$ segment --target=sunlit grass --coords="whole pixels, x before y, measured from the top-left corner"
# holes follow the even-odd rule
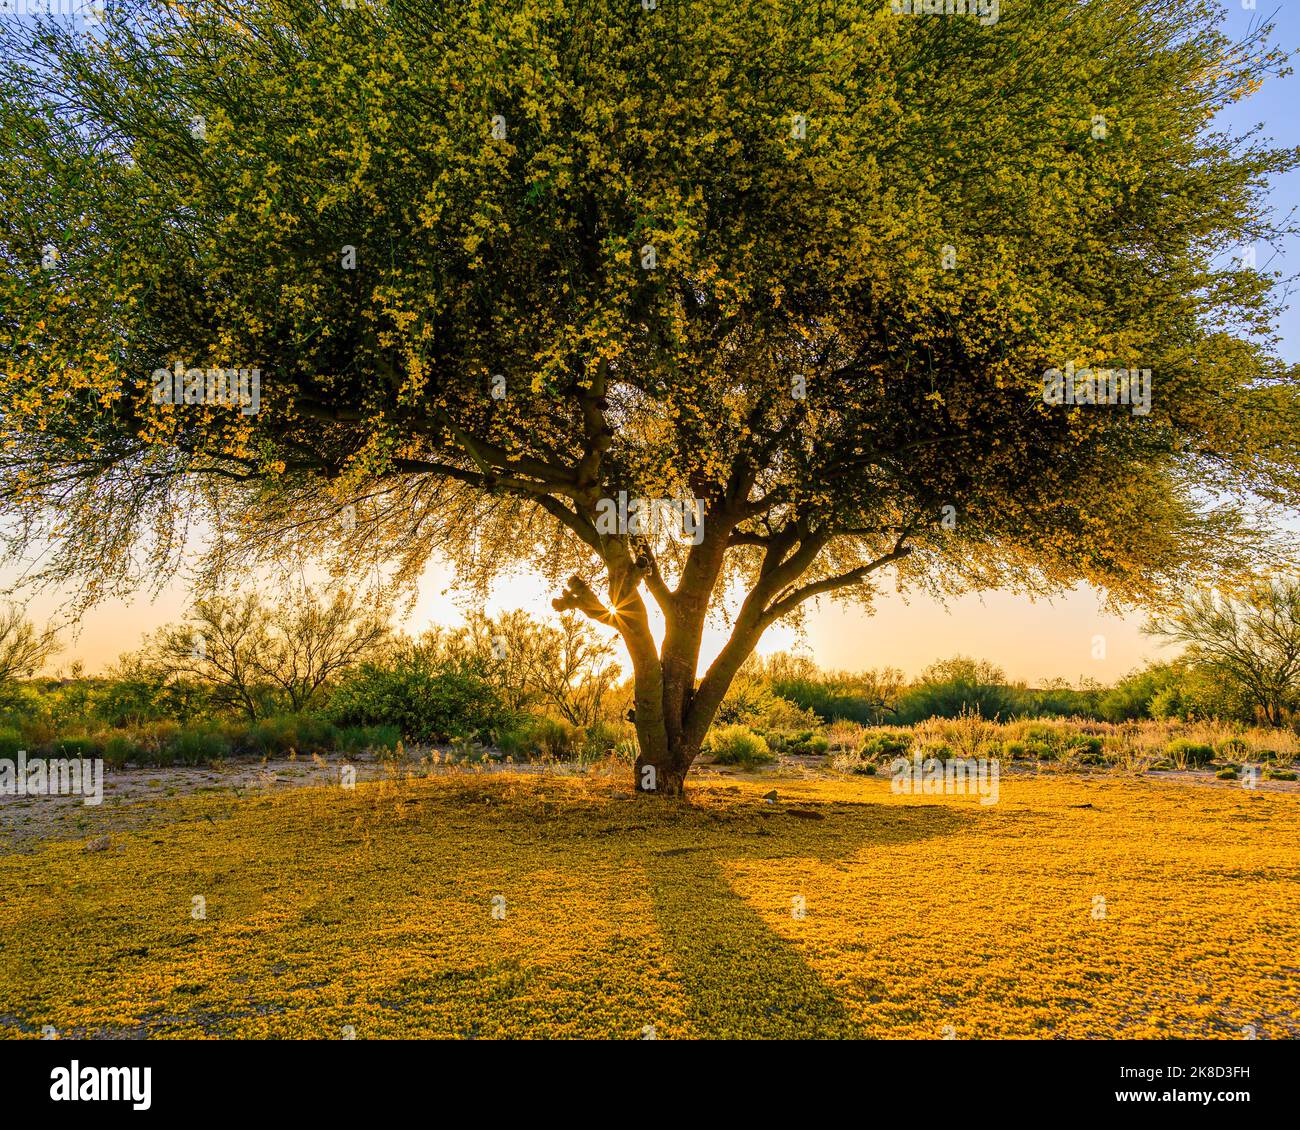
[[[1300,1037],[1300,796],[1129,778],[1004,777],[999,805],[982,807],[974,797],[893,796],[887,779],[700,781],[686,806],[633,798],[622,777],[455,773],[409,782],[393,780],[265,795],[153,799],[154,818],[112,836],[107,850],[87,852],[82,839],[0,857],[0,1035],[35,1036],[48,1024],[64,1035],[303,1037],[569,1037],[718,1036],[1025,1037],[1210,1036]],[[195,895],[206,899],[206,920],[192,918]],[[760,798],[775,782],[778,804]]]

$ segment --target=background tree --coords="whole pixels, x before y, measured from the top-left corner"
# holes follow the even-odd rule
[[[1297,503],[1300,432],[1294,378],[1271,351],[1272,281],[1233,254],[1281,235],[1263,205],[1268,177],[1295,166],[1296,154],[1212,132],[1215,114],[1284,65],[1263,28],[1243,45],[1218,34],[1218,5],[1157,0],[1042,0],[1004,5],[998,22],[911,18],[849,0],[791,7],[750,0],[676,0],[649,10],[625,0],[339,4],[315,0],[201,0],[182,6],[122,0],[91,35],[53,21],[6,21],[0,32],[0,490],[15,558],[56,535],[37,580],[79,583],[84,601],[170,575],[195,522],[210,536],[209,576],[301,549],[331,554],[341,571],[381,566],[412,582],[436,549],[483,591],[500,572],[528,562],[565,587],[555,603],[617,631],[633,663],[639,787],[676,796],[730,682],[765,630],[823,595],[869,602],[886,567],[900,586],[941,594],[991,586],[1044,594],[1091,581],[1117,602],[1158,600],[1188,581],[1213,581],[1280,559],[1271,509]],[[1152,407],[1045,405],[1043,373],[1069,364],[1151,369]],[[155,403],[153,372],[258,367],[260,411],[213,403]],[[618,498],[701,500],[699,535],[602,520]],[[711,617],[731,625],[727,644],[700,672],[701,634]]]
[[[40,631],[28,620],[20,607],[10,605],[0,608],[0,688],[5,688],[17,680],[31,676],[40,670],[48,659],[60,649],[55,631],[48,627]]]
[[[464,628],[434,631],[447,658],[469,660],[485,673],[509,709],[518,712],[536,704],[545,704],[573,725],[589,726],[600,717],[605,695],[621,674],[611,641],[598,635],[588,623],[572,613],[561,614],[554,623],[545,623],[516,608],[492,617],[481,611],[468,614]]]
[[[172,682],[194,684],[207,690],[213,706],[235,710],[254,720],[267,712],[258,685],[260,672],[257,655],[266,648],[266,613],[255,592],[238,597],[218,596],[197,600],[189,610],[183,623],[164,626],[147,642],[141,657],[123,662],[139,669],[162,670]]]
[[[214,704],[241,711],[251,720],[279,711],[302,712],[320,704],[323,690],[340,675],[378,653],[389,636],[387,608],[344,588],[325,601],[304,586],[292,586],[269,598],[252,591],[237,597],[212,597],[196,600],[183,624],[163,627],[145,648],[145,667],[166,671],[172,680],[208,688]]]
[[[542,646],[534,651],[530,679],[546,701],[567,721],[576,726],[589,727],[601,718],[606,695],[618,681],[621,669],[615,658],[616,651],[609,641],[597,635],[590,626],[576,615],[569,613],[559,616],[558,626],[545,625],[542,637]]]
[[[1150,631],[1171,641],[1186,644],[1185,659],[1228,681],[1242,692],[1270,725],[1280,726],[1300,700],[1300,578],[1276,577],[1252,585],[1233,598],[1212,592],[1191,594],[1177,610],[1154,622]],[[1175,702],[1171,713],[1181,713]]]
[[[250,655],[254,671],[279,692],[291,712],[300,713],[318,705],[330,682],[379,651],[390,635],[388,609],[346,588],[336,590],[327,601],[303,586],[294,587],[269,603],[262,613],[263,628]]]
[[[912,722],[931,717],[955,717],[963,713],[976,713],[988,720],[1006,720],[1014,706],[1014,700],[1004,672],[991,663],[962,656],[935,662],[925,669],[904,695],[898,711],[905,721]]]

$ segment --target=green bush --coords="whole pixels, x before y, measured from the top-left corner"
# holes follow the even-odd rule
[[[950,745],[946,743],[936,743],[922,746],[918,751],[923,761],[933,759],[945,763],[958,757]]]
[[[1051,745],[1040,741],[1011,741],[1004,743],[1003,749],[1006,757],[1011,760],[1022,760],[1051,761],[1057,756],[1056,751]]]
[[[329,712],[332,721],[339,726],[396,725],[405,740],[426,743],[445,743],[451,740],[496,731],[509,721],[509,715],[496,689],[470,664],[453,665],[441,664],[431,655],[418,648],[387,664],[366,663],[346,677],[331,697]]]
[[[497,747],[505,755],[519,761],[538,757],[556,760],[564,760],[586,754],[590,743],[600,744],[608,736],[603,728],[594,737],[565,721],[548,716],[524,714],[515,718],[497,734]]]
[[[303,714],[285,714],[261,719],[248,728],[245,740],[249,751],[270,756],[282,756],[292,751],[302,754],[332,750],[338,746],[338,730],[329,721]]]
[[[103,746],[103,757],[109,768],[120,769],[128,762],[141,763],[144,759],[145,750],[133,737],[123,734],[113,734],[106,739]]]
[[[210,725],[180,728],[163,752],[164,764],[200,765],[225,756],[231,752],[228,740],[218,729]]]
[[[342,727],[337,732],[337,748],[351,754],[375,750],[395,749],[402,737],[399,727],[391,725],[356,726]]]
[[[618,727],[604,722],[598,721],[586,729],[580,754],[584,760],[602,760],[616,749],[622,737],[622,730]]]
[[[0,732],[0,757],[13,759],[19,751],[27,750],[27,744],[21,732],[14,728],[2,728]]]
[[[1297,781],[1297,773],[1293,771],[1274,767],[1269,767],[1264,772],[1265,779],[1283,781]]]
[[[909,735],[889,732],[868,734],[857,753],[863,760],[874,764],[895,759],[900,756],[906,756],[912,748],[913,740]]]
[[[1226,759],[1243,759],[1250,749],[1244,740],[1235,737],[1224,740],[1218,747],[1218,754]]]
[[[1001,670],[987,663],[958,656],[931,665],[901,697],[898,708],[898,716],[902,722],[917,722],[933,717],[956,718],[967,713],[975,713],[986,719],[1005,718],[1013,712],[1016,702]]]
[[[720,726],[711,731],[706,742],[706,748],[717,764],[753,767],[768,763],[774,760],[767,742],[748,727],[740,724]]]
[[[1067,741],[1066,748],[1067,752],[1077,758],[1081,765],[1092,766],[1101,766],[1106,764],[1103,741],[1100,737],[1089,735],[1073,735]]]
[[[796,756],[823,756],[829,748],[829,742],[825,737],[808,730],[803,730],[793,733],[788,733],[779,731],[763,732],[762,734],[770,749]]]
[[[1218,779],[1225,780],[1237,780],[1239,776],[1239,769],[1235,766],[1228,766],[1218,770],[1215,775]]]
[[[877,767],[856,753],[835,753],[830,760],[830,768],[836,771],[864,775],[876,775]]]
[[[1212,745],[1195,743],[1187,739],[1178,738],[1169,742],[1165,749],[1166,756],[1176,765],[1187,768],[1197,768],[1209,765],[1216,754]]]
[[[100,737],[93,735],[77,735],[58,739],[53,743],[52,756],[60,758],[98,758],[103,756],[104,743]]]
[[[554,760],[563,760],[575,756],[578,751],[581,740],[581,731],[566,721],[544,716],[534,719],[530,728],[530,737],[534,747],[541,756]]]

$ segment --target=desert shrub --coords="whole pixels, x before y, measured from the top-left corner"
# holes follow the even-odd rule
[[[955,718],[963,714],[973,713],[985,719],[1005,717],[1012,713],[1015,704],[1013,694],[1002,671],[988,663],[959,656],[931,665],[902,697],[897,710],[902,721],[916,722],[931,718]]]
[[[757,724],[774,706],[777,697],[766,681],[743,670],[733,681],[717,711],[715,720],[717,724]]]
[[[771,750],[795,756],[815,756],[825,754],[829,748],[829,741],[823,736],[807,729],[794,732],[777,730],[759,731]]]
[[[485,734],[501,727],[510,717],[497,691],[471,664],[445,663],[417,648],[386,664],[366,663],[347,676],[333,692],[328,713],[335,724],[345,726],[395,724],[406,740],[442,744],[456,737]]]
[[[923,761],[933,759],[944,763],[960,756],[951,746],[945,743],[928,743],[921,746],[918,751]]]
[[[622,728],[610,723],[597,721],[587,728],[583,737],[580,756],[587,761],[601,760],[610,755],[617,747],[623,735]]]
[[[97,758],[103,756],[104,739],[95,735],[75,735],[56,739],[52,744],[50,751],[52,756],[63,758]]]
[[[774,695],[753,723],[754,729],[762,731],[791,731],[810,730],[820,725],[820,719],[814,711],[799,706],[790,700]]]
[[[833,752],[852,752],[858,750],[865,741],[865,728],[856,722],[846,721],[837,721],[828,726],[826,730],[826,735],[829,750]]]
[[[1219,743],[1218,750],[1219,755],[1225,758],[1244,758],[1249,751],[1249,744],[1241,738],[1231,737]]]
[[[909,754],[914,741],[910,734],[894,731],[881,732],[869,733],[858,750],[859,757],[868,762],[875,764]]]
[[[563,720],[547,716],[535,717],[531,730],[531,738],[538,753],[545,758],[553,760],[564,760],[575,756],[579,749],[582,737],[581,729]]]
[[[499,730],[496,743],[499,750],[506,756],[516,761],[522,761],[535,754],[530,739],[530,732],[526,723],[521,720]]]
[[[1271,766],[1264,770],[1264,779],[1283,781],[1297,781],[1297,773],[1291,770],[1279,768],[1275,766]]]
[[[7,728],[0,729],[0,757],[13,758],[18,752],[26,749],[27,745],[22,733],[16,728]]]
[[[247,728],[245,740],[249,751],[270,756],[281,756],[291,751],[306,753],[332,750],[338,746],[338,729],[326,720],[304,714],[284,714],[261,719]]]
[[[197,724],[179,730],[164,749],[160,759],[165,764],[199,765],[204,764],[230,754],[229,741],[220,729],[210,724]]]
[[[1218,770],[1215,775],[1218,779],[1225,780],[1237,780],[1239,777],[1239,769],[1235,766],[1227,766]]]
[[[714,728],[706,740],[706,749],[718,764],[751,767],[771,762],[773,758],[768,744],[763,737],[744,725],[734,724]]]
[[[585,751],[588,734],[564,720],[544,715],[523,714],[512,719],[510,723],[498,732],[496,744],[502,753],[516,760],[524,760],[537,757],[553,760],[564,760],[575,757]],[[604,730],[595,741],[603,741],[606,735]]]
[[[395,748],[402,738],[399,728],[393,725],[344,726],[337,730],[337,748],[344,752],[353,754],[370,750],[382,750]]]
[[[139,761],[143,764],[157,764],[164,763],[166,759],[164,752],[169,748],[174,738],[180,731],[180,723],[170,720],[141,724],[133,730],[131,735],[139,747]]]
[[[107,737],[103,745],[103,755],[106,765],[114,769],[121,769],[129,762],[141,762],[145,756],[145,751],[141,744],[130,735],[118,733]]]
[[[58,738],[58,729],[52,720],[47,716],[36,716],[22,719],[19,725],[19,729],[29,752],[38,749],[49,749]]]
[[[1215,753],[1214,748],[1211,744],[1199,743],[1183,738],[1178,738],[1169,742],[1165,748],[1165,754],[1169,761],[1180,768],[1196,768],[1208,765],[1213,760]]]

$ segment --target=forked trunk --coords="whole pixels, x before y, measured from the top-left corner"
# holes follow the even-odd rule
[[[664,742],[663,735],[642,735],[642,726],[638,724],[638,737],[641,750],[634,767],[635,786],[637,791],[665,798],[674,798],[684,796],[686,775],[699,751],[698,747],[689,750],[680,743],[675,749]]]

